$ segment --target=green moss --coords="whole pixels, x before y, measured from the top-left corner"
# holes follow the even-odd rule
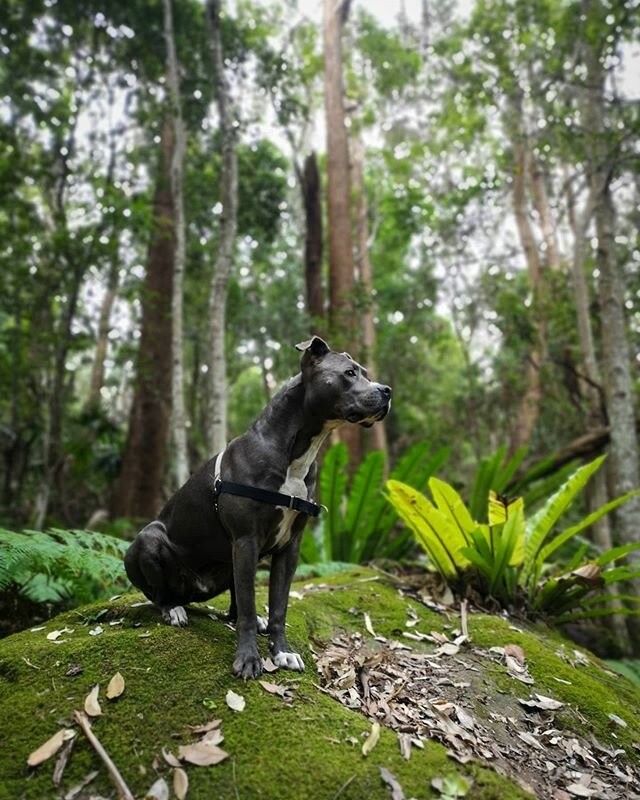
[[[48,623],[45,631],[19,633],[0,642],[0,718],[11,721],[0,728],[0,799],[57,797],[51,781],[54,759],[30,771],[25,758],[70,718],[95,683],[105,687],[112,674],[120,670],[126,681],[125,695],[112,703],[101,697],[103,716],[94,721],[94,730],[136,794],[142,796],[157,776],[153,765],[163,746],[176,751],[179,744],[190,740],[184,728],[220,716],[229,759],[214,767],[188,767],[192,798],[328,798],[349,782],[339,796],[345,800],[388,798],[391,791],[380,781],[379,766],[385,766],[399,779],[407,797],[431,798],[430,779],[454,772],[474,778],[470,800],[518,800],[529,796],[508,780],[481,766],[452,763],[441,745],[429,741],[423,751],[414,749],[410,762],[401,758],[395,733],[384,729],[379,744],[366,759],[359,749],[371,726],[367,719],[318,690],[309,641],[327,640],[340,631],[364,631],[363,612],[367,611],[378,634],[399,639],[405,629],[408,603],[418,612],[421,632],[459,624],[456,616],[438,615],[416,602],[408,601],[370,570],[361,570],[310,582],[314,588],[307,592],[304,581],[293,587],[305,597],[291,600],[289,639],[308,664],[304,675],[282,672],[266,678],[295,686],[294,702],[289,706],[254,683],[240,684],[230,673],[236,635],[220,621],[210,619],[207,606],[192,610],[188,629],[174,629],[160,624],[156,610],[148,606],[130,607],[142,597],[134,594],[62,615]],[[628,730],[616,729],[618,745],[638,737],[639,692],[624,679],[610,676],[597,665],[573,668],[555,654],[556,641],[550,647],[541,631],[514,632],[500,619],[472,614],[469,625],[475,643],[484,647],[513,641],[524,647],[537,690],[565,701],[586,717],[604,745],[613,741],[606,714],[611,710],[629,722]],[[106,773],[93,751],[80,734],[62,782],[66,790],[93,769],[100,770],[92,791],[113,797]],[[487,661],[486,676],[512,694],[528,689],[508,678],[503,669]],[[230,687],[246,696],[246,710],[238,715],[227,708],[224,697]],[[74,629],[60,645],[47,640],[46,632],[66,626]],[[66,675],[70,663],[82,664],[82,673],[73,677]],[[105,632],[95,637],[88,633],[98,617]],[[554,683],[552,675],[572,680],[572,686]],[[218,612],[226,608],[226,597],[211,604]],[[258,591],[259,608],[266,602],[266,588]],[[160,758],[159,772],[171,776]],[[123,625],[108,625],[123,617]],[[261,649],[266,656],[266,641],[261,640]],[[569,712],[565,724],[575,721]]]

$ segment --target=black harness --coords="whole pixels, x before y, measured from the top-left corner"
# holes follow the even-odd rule
[[[249,485],[222,480],[219,473],[223,452],[216,459],[213,491],[216,506],[219,495],[224,493],[252,499],[264,503],[291,509],[315,517],[319,515],[324,506],[303,499],[299,497],[267,490]]]

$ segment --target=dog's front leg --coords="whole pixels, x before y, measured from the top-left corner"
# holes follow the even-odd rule
[[[299,671],[304,671],[304,662],[298,653],[292,652],[288,643],[285,630],[286,614],[291,583],[297,564],[302,534],[298,534],[283,550],[273,554],[271,564],[269,590],[269,621],[268,625],[269,647],[274,663],[279,667]]]
[[[259,552],[257,536],[246,534],[233,542],[233,564],[237,617],[236,629],[237,633],[237,646],[235,659],[233,663],[233,671],[236,676],[245,679],[257,678],[262,673],[262,664],[256,643],[257,626],[255,600],[255,579]]]

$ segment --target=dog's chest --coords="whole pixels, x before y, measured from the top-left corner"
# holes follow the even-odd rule
[[[278,491],[285,494],[308,500],[308,492],[305,480],[311,467],[315,460],[324,441],[331,431],[336,427],[336,423],[331,422],[326,424],[320,433],[313,437],[307,450],[300,456],[290,463],[285,478]],[[292,509],[282,507],[283,516],[277,528],[274,545],[279,548],[287,544],[291,537],[292,526],[299,512]]]

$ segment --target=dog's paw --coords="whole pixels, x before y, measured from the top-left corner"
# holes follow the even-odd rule
[[[302,672],[305,669],[303,661],[299,654],[291,652],[281,651],[272,656],[272,660],[279,668]]]
[[[233,672],[235,676],[244,680],[255,679],[259,677],[263,670],[262,665],[262,661],[257,650],[241,653],[237,653],[233,665]]]
[[[177,606],[170,608],[165,608],[161,610],[161,614],[164,621],[168,624],[175,627],[186,627],[188,624],[188,617],[185,609],[181,606]]]
[[[268,631],[268,619],[260,615],[257,615],[257,630],[258,634],[263,635],[267,635]]]

